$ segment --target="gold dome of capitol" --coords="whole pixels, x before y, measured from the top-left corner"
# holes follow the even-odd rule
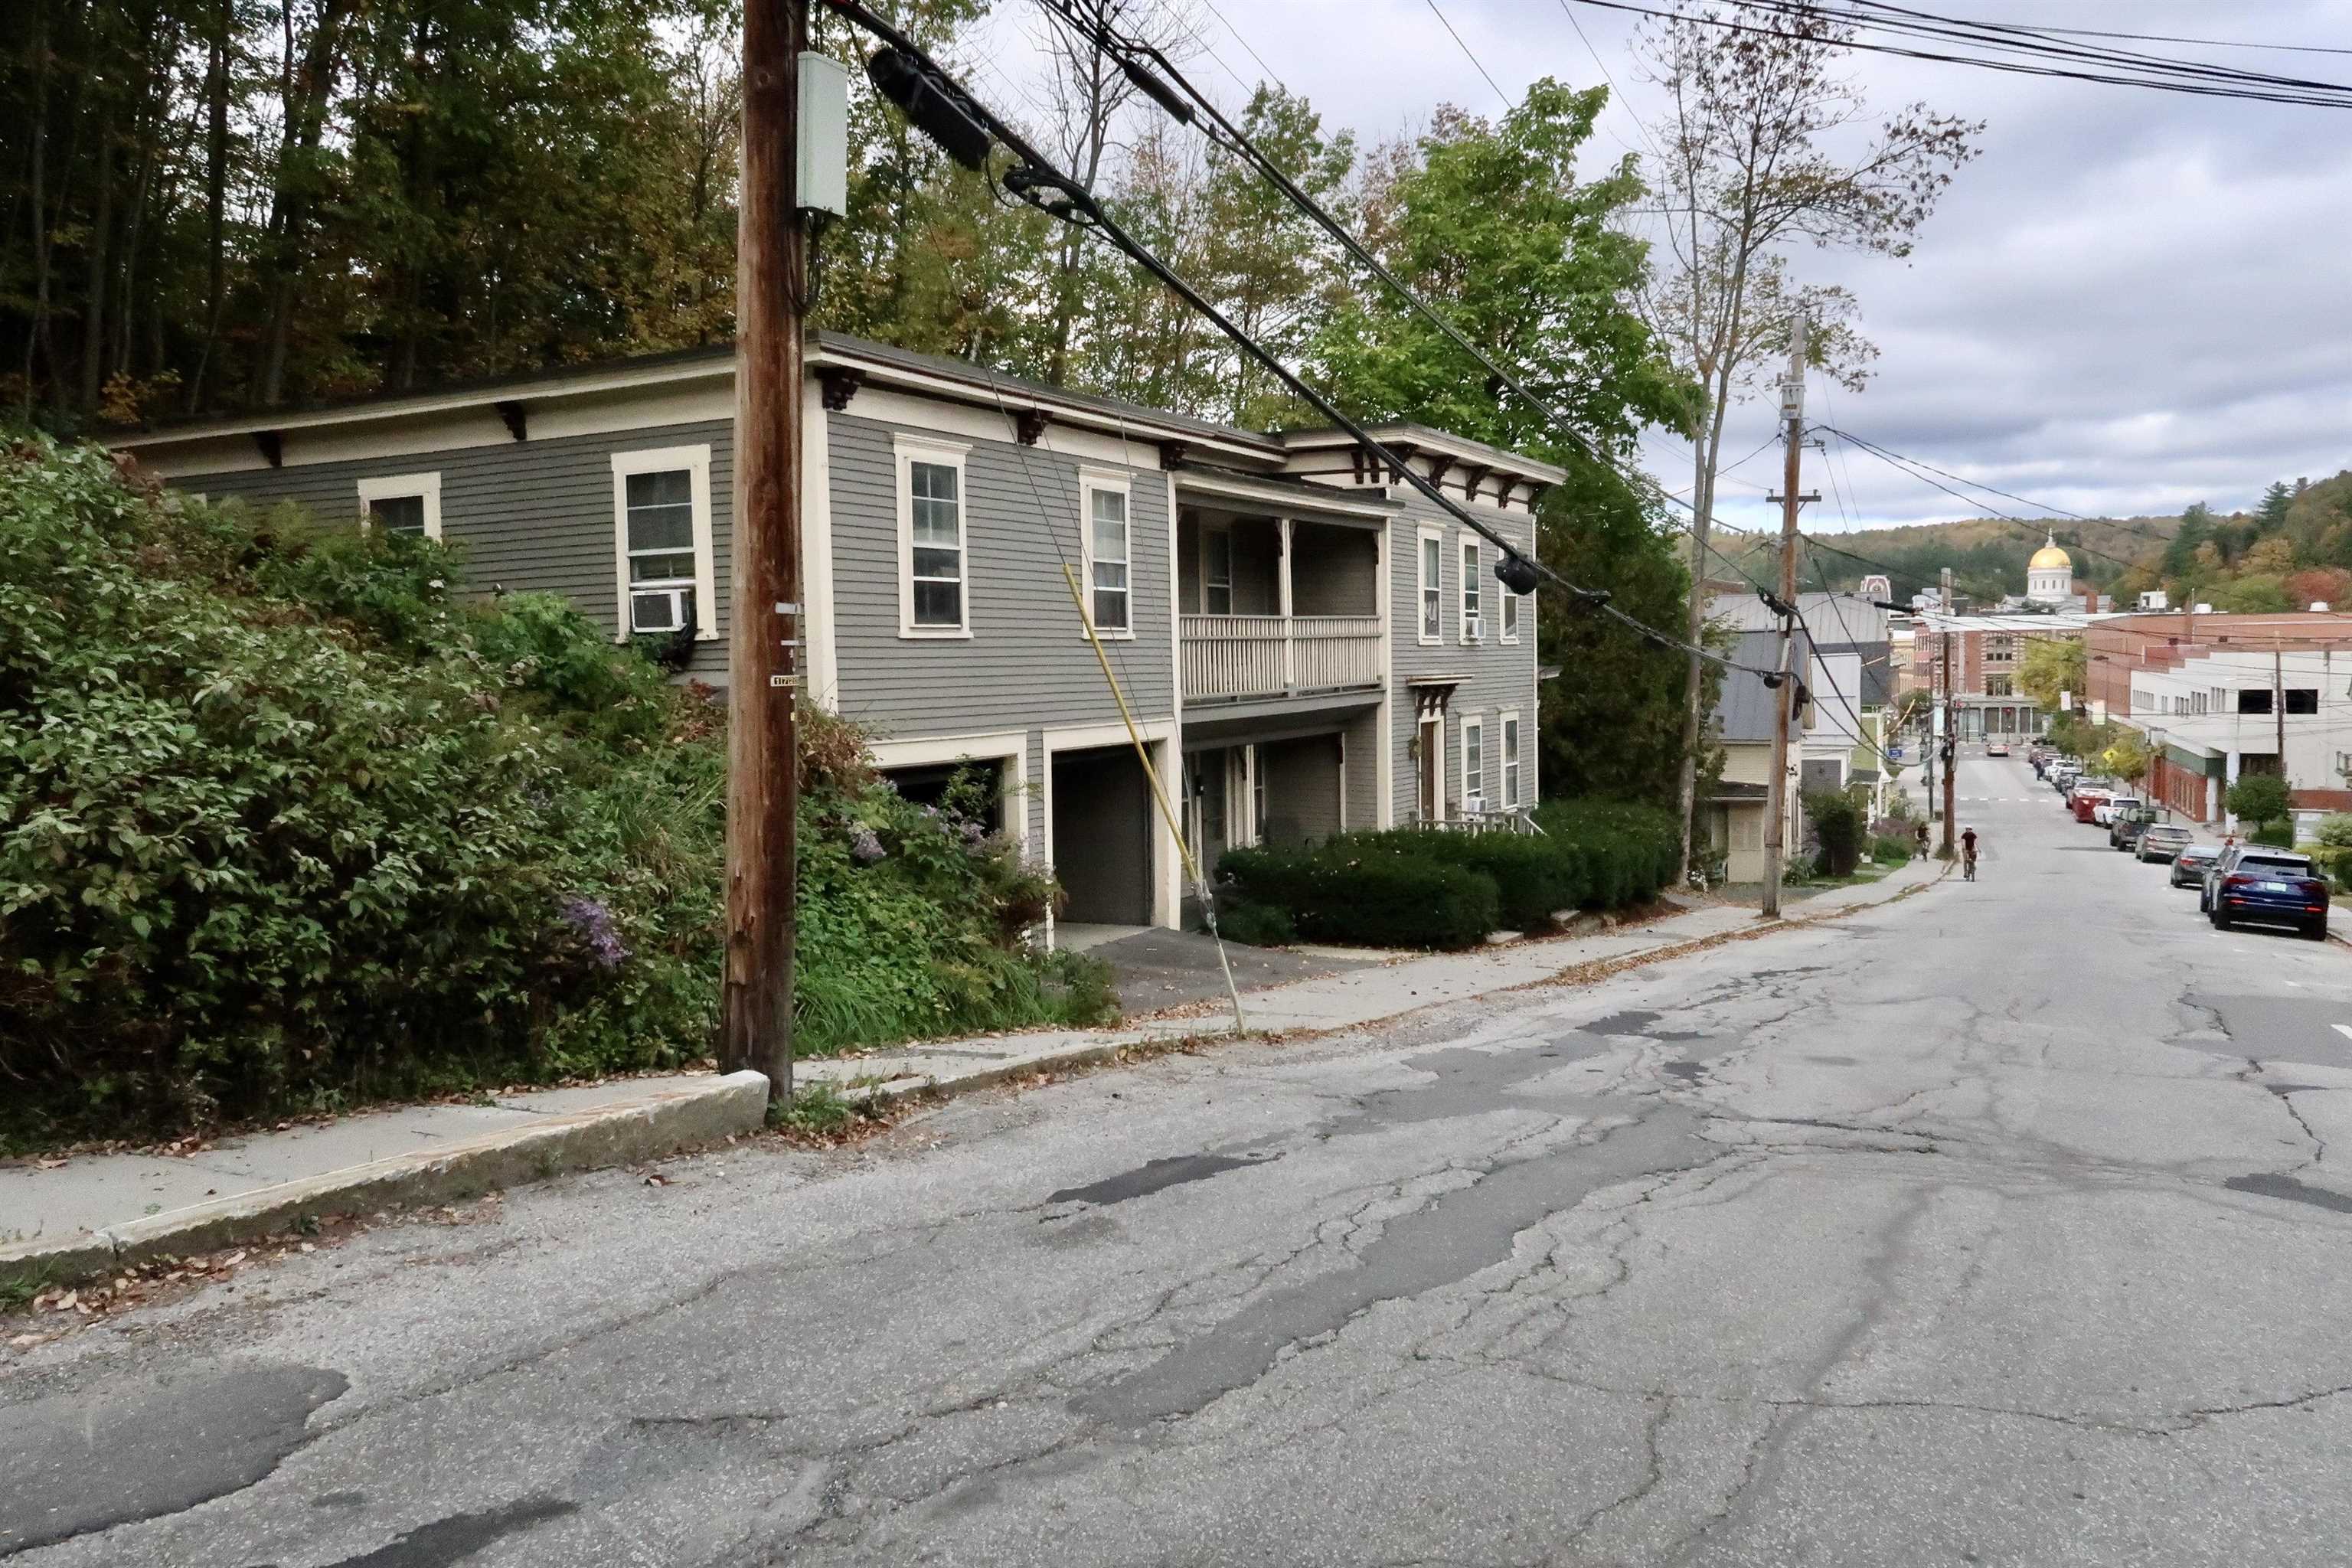
[[[2066,551],[2055,545],[2054,535],[2046,535],[2045,546],[2032,554],[2028,570],[2063,569],[2071,572],[2071,558]]]

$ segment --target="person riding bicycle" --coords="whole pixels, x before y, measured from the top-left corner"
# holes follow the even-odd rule
[[[1972,826],[1963,831],[1961,837],[1963,849],[1964,875],[1971,879],[1974,875],[1978,860],[1978,837]]]

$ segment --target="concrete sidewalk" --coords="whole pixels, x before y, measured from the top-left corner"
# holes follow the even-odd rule
[[[0,1274],[26,1264],[84,1273],[136,1250],[194,1250],[308,1214],[444,1201],[450,1190],[479,1190],[599,1163],[624,1163],[757,1127],[756,1101],[737,1080],[705,1072],[499,1097],[485,1103],[404,1107],[226,1140],[181,1154],[111,1153],[0,1163]],[[1538,983],[1591,963],[1651,955],[1708,938],[1771,928],[1747,906],[1717,905],[1591,935],[1532,940],[1465,952],[1417,955],[1244,994],[1246,1021],[1253,1033],[1311,1033],[1360,1026],[1422,1008]],[[797,1082],[891,1096],[970,1090],[1026,1075],[1106,1061],[1127,1048],[1230,1032],[1231,1009],[1220,1000],[1100,1029],[1039,1031],[931,1044],[796,1063]],[[1888,900],[1937,876],[1936,863],[1916,861],[1875,883],[1825,891],[1791,901],[1789,926]]]
[[[1541,938],[1462,952],[1425,954],[1243,994],[1244,1019],[1252,1033],[1313,1033],[1365,1026],[1418,1009],[1533,984],[1589,964],[1635,957],[1765,926],[1754,908],[1712,904],[1644,924],[1575,937]],[[1222,999],[1107,1028],[1032,1032],[873,1051],[853,1058],[805,1061],[795,1066],[798,1081],[876,1085],[896,1092],[980,1084],[1137,1046],[1231,1032],[1232,1008]],[[1885,900],[1937,877],[1937,863],[1916,860],[1876,882],[1791,899],[1785,924],[1800,923]]]

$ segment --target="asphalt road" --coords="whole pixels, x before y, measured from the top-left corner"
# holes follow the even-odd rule
[[[1965,762],[1960,811],[1986,837],[1985,873],[1817,930],[1735,943],[1583,989],[1538,989],[1353,1040],[1230,1047],[940,1110],[854,1154],[733,1151],[674,1164],[665,1187],[621,1172],[517,1193],[480,1224],[401,1224],[46,1347],[0,1374],[0,1545],[29,1564],[2318,1564],[2352,1557],[2352,1177],[2334,1158],[2352,1123],[2352,956],[2284,933],[2210,931],[2183,893],[2070,822],[2021,762]]]

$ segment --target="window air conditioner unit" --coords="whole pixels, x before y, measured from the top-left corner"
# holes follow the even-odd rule
[[[676,632],[684,629],[687,624],[686,601],[691,588],[677,588],[632,591],[631,597],[631,634],[656,634]]]
[[[1482,616],[1472,615],[1463,617],[1462,634],[1465,642],[1483,642],[1485,628]]]

